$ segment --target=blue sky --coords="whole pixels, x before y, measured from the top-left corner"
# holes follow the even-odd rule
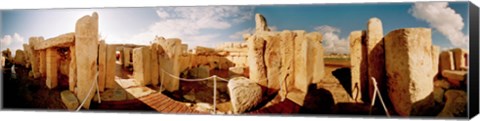
[[[309,32],[318,31],[324,34],[323,41],[326,52],[348,53],[348,35],[353,31],[366,29],[367,20],[373,17],[381,18],[383,24],[384,34],[399,28],[416,27],[425,27],[432,28],[432,42],[444,49],[459,47],[467,49],[468,43],[468,2],[428,2],[426,3],[402,3],[362,4],[324,4],[302,5],[286,5],[236,6],[210,6],[188,7],[169,7],[121,8],[75,9],[12,10],[1,10],[0,15],[0,29],[1,49],[9,48],[12,50],[21,49],[23,43],[28,43],[28,38],[32,36],[42,36],[46,39],[74,31],[75,23],[77,19],[85,15],[89,15],[95,11],[99,13],[99,32],[107,43],[121,43],[148,44],[157,36],[163,36],[167,38],[179,38],[191,48],[198,46],[214,47],[224,42],[243,42],[241,34],[252,33],[254,29],[254,14],[259,13],[264,15],[270,28],[277,31],[286,30],[305,30]]]

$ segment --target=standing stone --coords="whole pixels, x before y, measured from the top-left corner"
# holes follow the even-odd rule
[[[25,52],[19,49],[17,51],[16,49],[15,55],[13,61],[14,64],[24,66],[25,68],[26,64],[26,59]]]
[[[103,40],[99,42],[98,52],[98,69],[99,73],[98,78],[98,84],[100,92],[103,92],[105,90],[106,78],[106,44],[104,40]]]
[[[169,92],[175,91],[179,89],[179,80],[171,76],[179,77],[180,73],[179,67],[180,68],[179,60],[181,52],[181,40],[179,39],[169,39],[165,40],[165,39],[161,37],[157,37],[156,40],[161,46],[162,49],[163,47],[163,53],[159,55],[159,60],[161,63],[159,67],[161,72],[160,73],[161,80],[163,84],[161,85],[164,86]]]
[[[154,43],[150,46],[151,54],[151,59],[150,63],[151,67],[150,73],[151,71],[151,82],[153,86],[157,86],[159,81],[159,68],[158,51],[159,45],[155,43]],[[184,47],[187,45],[182,45],[182,51],[186,51],[186,49]],[[187,48],[188,50],[188,45]]]
[[[151,69],[150,63],[151,59],[150,58],[151,54],[149,48],[147,47],[139,47],[141,48],[137,48],[133,49],[133,61],[134,73],[133,73],[135,80],[141,82],[143,86],[147,85],[151,83],[151,72],[149,72]]]
[[[73,92],[75,91],[75,87],[77,82],[77,72],[76,55],[75,46],[71,46],[69,47],[71,60],[69,67],[69,81],[68,79],[69,85],[69,89],[72,93]]]
[[[368,75],[368,79],[369,81],[371,77],[374,77],[378,83],[378,87],[381,92],[385,92],[385,59],[384,45],[383,36],[383,32],[382,23],[380,19],[376,18],[372,18],[368,20],[366,35],[367,55]],[[374,89],[373,85],[370,80],[369,82],[368,80],[369,90],[368,92],[370,99],[373,97],[373,93]],[[381,93],[384,94],[386,93]]]
[[[431,29],[423,28],[406,28],[395,30],[387,34],[385,38],[385,44],[386,66],[388,81],[387,85],[388,87],[388,95],[397,113],[402,116],[409,116],[412,109],[415,109],[414,104],[420,101],[425,102],[429,102],[431,101],[422,101],[433,92],[433,78],[434,76],[432,72],[432,50]],[[434,103],[432,99],[430,104]],[[423,105],[415,105],[420,107]]]
[[[368,80],[367,63],[367,58],[366,49],[363,42],[365,35],[365,31],[353,31],[355,32],[351,32],[349,37],[350,43],[350,54],[351,76],[351,95],[353,99],[357,102],[360,102],[365,91],[365,88],[361,88],[364,87]]]
[[[29,40],[30,50],[31,48],[32,53],[28,55],[30,59],[29,59],[31,64],[32,68],[31,67],[34,77],[35,78],[36,78],[40,77],[41,73],[40,75],[39,65],[40,63],[40,58],[39,51],[33,49],[35,46],[43,40],[43,37],[30,37]]]
[[[261,88],[256,82],[244,77],[236,77],[231,79],[230,79],[227,85],[230,94],[231,104],[232,102],[233,113],[238,114],[252,109],[258,105],[262,100],[262,90]]]
[[[257,81],[259,85],[266,87],[268,86],[267,83],[267,76],[266,67],[264,59],[264,53],[266,43],[264,39],[256,35],[250,37],[247,41],[248,45],[248,59],[250,71],[250,80]]]
[[[75,37],[77,73],[77,85],[78,89],[77,96],[81,101],[86,100],[83,107],[87,109],[90,107],[90,102],[94,95],[96,89],[90,90],[92,86],[97,78],[96,76],[97,72],[98,44],[98,16],[96,12],[89,16],[84,16],[77,21],[75,29]]]
[[[131,59],[132,48],[124,47],[123,50],[123,56],[122,54],[123,58],[123,63],[122,63],[125,68],[131,65],[131,61],[132,57]]]
[[[281,75],[282,71],[281,69],[283,64],[282,61],[282,56],[281,49],[283,49],[280,38],[281,37],[276,34],[268,33],[270,35],[267,35],[267,33],[263,33],[265,34],[260,36],[265,40],[266,44],[264,54],[264,59],[267,75],[267,83],[266,87],[270,90],[267,90],[267,95],[269,95],[273,94],[279,90],[280,88],[281,80],[285,79],[284,78],[282,74]]]
[[[255,16],[256,28],[256,32],[261,32],[268,31],[266,32],[270,31],[268,27],[267,22],[264,16],[260,14],[257,13]]]
[[[440,56],[439,58],[440,52],[440,47],[438,46],[432,45],[432,54],[431,52],[432,56],[431,55],[432,59],[432,72],[435,78],[437,77],[438,72],[439,73],[438,69],[439,71],[439,62]]]
[[[310,81],[311,79],[311,83],[318,83],[323,79],[325,75],[324,66],[324,62],[323,58],[324,58],[323,52],[322,39],[322,34],[318,32],[311,32],[313,33],[309,33],[306,35],[308,43],[308,54],[307,67],[308,77]]]
[[[468,61],[467,56],[468,58],[468,53],[465,49],[459,48],[454,48],[456,49],[452,49],[452,50],[454,57],[455,66],[455,70],[462,70],[466,68],[468,68],[467,61]]]
[[[440,70],[438,71],[443,72],[445,70],[454,70],[455,68],[453,56],[453,52],[449,51],[443,51],[440,55]]]
[[[46,71],[47,76],[46,81],[46,86],[50,89],[55,88],[58,84],[58,76],[59,60],[60,56],[56,48],[47,48],[46,53]]]
[[[41,77],[46,77],[46,50],[38,50],[39,52],[39,70]]]
[[[279,93],[282,100],[287,98],[287,93],[288,95],[289,91],[293,90],[294,88],[293,84],[295,83],[294,80],[294,60],[295,56],[294,53],[295,33],[285,30],[280,33],[281,41],[281,43],[283,47],[283,49],[281,49],[281,53],[284,53],[282,59],[283,66],[281,72],[283,72],[281,76],[281,77],[285,77],[285,78],[281,80],[281,87]],[[254,70],[249,70],[252,71]]]
[[[294,84],[288,86],[293,86],[293,89],[287,93],[287,98],[288,98],[297,104],[302,106],[304,102],[305,97],[308,91],[308,85],[311,83],[308,79],[307,67],[308,51],[308,42],[305,36],[305,31],[294,31],[295,34],[296,32],[296,36],[294,40],[294,61],[293,59],[294,71],[293,73],[294,77]]]
[[[23,44],[24,54],[25,61],[25,65],[27,68],[31,68],[31,63],[30,59],[32,52],[31,46],[27,44]]]
[[[115,83],[116,65],[116,46],[114,45],[108,45],[107,43],[106,48],[106,72],[105,79],[106,87],[109,88],[116,88],[117,86],[116,81]]]

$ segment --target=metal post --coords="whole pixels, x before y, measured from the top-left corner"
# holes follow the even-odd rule
[[[215,75],[213,76],[214,82],[213,97],[213,102],[214,114],[216,114],[216,77],[218,76]]]

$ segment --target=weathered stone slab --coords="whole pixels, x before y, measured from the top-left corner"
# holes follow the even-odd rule
[[[135,79],[140,82],[141,82],[143,86],[147,85],[151,83],[151,71],[150,73],[151,68],[150,61],[151,61],[150,57],[151,55],[150,51],[148,47],[140,47],[142,48],[137,48],[133,49],[133,55],[132,53],[133,59],[133,64],[134,70],[133,74]]]
[[[282,100],[287,98],[287,94],[288,92],[293,90],[294,88],[293,84],[295,83],[294,80],[294,60],[295,56],[294,53],[295,33],[285,30],[280,33],[281,41],[283,48],[280,53],[284,53],[282,59],[283,66],[281,72],[284,72],[279,76],[284,77],[286,77],[282,80],[280,89],[279,94],[281,96]]]
[[[250,70],[249,74],[250,76],[250,80],[252,80],[257,81],[259,85],[267,87],[267,77],[266,66],[264,60],[264,52],[266,41],[260,37],[256,35],[250,37],[247,41],[248,47],[248,61]]]
[[[116,65],[116,47],[118,46],[107,44],[106,47],[106,71],[105,80],[106,88],[116,88],[117,86],[116,82],[115,84]]]
[[[77,72],[77,82],[78,92],[76,93],[79,100],[84,101],[82,100],[87,100],[83,106],[84,108],[88,109],[90,106],[90,102],[94,95],[96,89],[90,90],[93,84],[94,86],[94,82],[97,78],[96,75],[97,71],[98,45],[98,17],[97,13],[94,13],[90,16],[84,16],[77,21],[75,29],[75,41]]]
[[[451,85],[456,87],[461,86],[461,84],[465,83],[467,77],[467,73],[469,72],[465,71],[459,71],[449,70],[446,70],[442,71],[442,76],[447,79],[447,80]]]
[[[39,70],[41,77],[46,77],[46,50],[38,50],[39,56]]]
[[[282,74],[281,75],[282,71],[281,69],[283,65],[282,60],[283,53],[280,52],[283,48],[280,38],[281,37],[276,34],[270,33],[263,33],[263,35],[261,35],[262,39],[266,42],[264,54],[264,59],[267,77],[267,83],[266,87],[270,90],[267,90],[267,95],[269,95],[273,94],[279,90],[280,88],[281,82],[284,78]]]
[[[75,41],[75,33],[71,32],[73,33],[68,33],[60,35],[56,37],[51,38],[44,41],[42,41],[35,46],[34,47],[35,50],[40,50],[49,48],[54,47],[68,47],[74,45]]]
[[[245,67],[230,67],[229,70],[229,76],[231,77],[240,76],[244,75],[245,69]]]
[[[69,67],[69,81],[68,79],[69,85],[69,89],[72,93],[73,92],[75,91],[75,87],[77,82],[77,72],[76,55],[75,46],[71,46],[69,47],[71,60]]]
[[[107,49],[106,44],[104,40],[102,40],[99,42],[98,51],[98,74],[99,72],[98,79],[98,83],[99,89],[102,93],[105,89],[106,85],[106,53]]]
[[[174,91],[179,89],[179,80],[171,76],[174,76],[179,77],[180,73],[180,66],[179,61],[181,50],[181,40],[179,39],[168,39],[166,40],[162,37],[157,37],[155,40],[160,44],[162,49],[163,49],[159,56],[160,66],[159,65],[160,70],[160,74],[162,86],[169,91]]]
[[[249,80],[248,78],[242,77],[237,77],[230,79],[227,85],[229,91],[231,102],[233,109],[233,113],[236,114],[242,113],[246,111],[250,110],[259,104],[262,100],[262,91],[261,86],[257,85],[256,81]]]
[[[432,59],[432,76],[433,74],[436,79],[438,73],[439,73],[438,69],[439,71],[439,62],[440,56],[439,58],[440,54],[440,47],[438,46],[432,45],[432,54],[431,52],[432,56],[431,55]]]
[[[58,84],[58,78],[59,60],[60,56],[58,52],[57,53],[57,48],[48,48],[46,51],[46,78],[46,84],[49,89],[55,88]]]
[[[367,24],[366,36],[367,56],[368,62],[367,60],[368,70],[368,77],[374,77],[377,81],[379,90],[385,94],[386,87],[385,86],[384,87],[386,78],[385,75],[385,53],[383,37],[383,29],[381,20],[377,18],[370,18]],[[370,98],[367,99],[372,99],[374,89],[372,83],[367,84],[369,85],[369,89],[368,93]]]
[[[468,52],[464,49],[460,48],[456,48],[451,50],[453,52],[455,65],[455,70],[461,70],[467,68],[468,68],[468,62],[467,64],[468,58]]]
[[[351,76],[351,95],[354,100],[358,102],[362,100],[362,94],[365,94],[365,88],[361,88],[364,87],[368,83],[367,60],[367,52],[365,44],[361,41],[363,41],[365,36],[366,36],[366,32],[364,31],[355,31],[350,33],[349,39],[350,43],[350,54]]]
[[[442,72],[445,70],[455,70],[455,68],[453,56],[453,52],[451,51],[443,51],[440,55],[440,62],[439,69],[440,67],[439,71]]]
[[[324,52],[322,44],[322,34],[318,32],[311,32],[306,35],[306,39],[308,40],[308,49],[307,72],[309,80],[311,80],[311,83],[318,83],[323,79],[325,75],[324,66]]]
[[[153,43],[150,47],[151,52],[150,63],[149,61],[151,68],[150,72],[151,74],[151,84],[154,86],[158,85],[159,79],[159,68],[158,49],[160,46],[159,44]],[[186,51],[185,47],[185,45],[182,45],[182,51]],[[188,50],[188,45],[187,48]],[[184,48],[185,50],[183,50]]]
[[[28,55],[30,59],[29,59],[31,64],[32,68],[31,68],[35,79],[41,76],[39,68],[40,60],[40,55],[38,51],[34,50],[34,47],[39,43],[42,41],[43,41],[43,37],[30,37],[29,40],[30,49],[32,52],[32,53]]]
[[[294,67],[294,84],[292,85],[288,85],[294,87],[294,89],[290,91],[287,95],[288,98],[294,102],[299,105],[303,105],[305,97],[308,91],[308,86],[311,82],[311,80],[308,80],[307,66],[308,52],[308,42],[305,36],[305,31],[300,31],[296,30],[298,31],[293,31],[297,34],[294,40],[294,59],[293,63]]]
[[[397,113],[402,116],[409,116],[412,109],[413,104],[424,99],[433,92],[433,80],[434,76],[432,72],[432,50],[431,29],[423,28],[405,28],[392,31],[385,36],[385,44],[386,66],[388,81],[387,85],[388,87],[388,94],[393,105]]]
[[[122,54],[123,58],[123,62],[122,60],[123,63],[122,63],[125,68],[131,65],[132,59],[132,48],[124,47],[123,50],[123,56]]]
[[[80,103],[76,97],[71,91],[67,90],[61,92],[61,97],[62,101],[67,108],[68,110],[73,111],[77,109],[80,104]]]

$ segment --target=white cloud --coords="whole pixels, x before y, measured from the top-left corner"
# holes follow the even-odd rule
[[[9,48],[11,51],[13,55],[17,49],[19,49],[23,50],[23,45],[25,41],[23,37],[17,33],[12,34],[14,35],[5,35],[5,36],[1,38],[1,50],[6,50],[4,49]]]
[[[149,44],[149,42],[153,40],[156,35],[165,37],[166,38],[180,38],[183,43],[188,43],[190,47],[194,47],[199,45],[204,46],[216,46],[209,42],[212,42],[222,40],[219,34],[206,34],[201,32],[204,30],[222,30],[227,29],[231,27],[235,24],[239,22],[243,22],[249,19],[253,19],[253,7],[246,7],[224,6],[210,6],[206,7],[168,7],[158,8],[156,12],[161,19],[152,25],[149,26],[147,31],[142,32],[135,35],[130,39],[136,41],[135,45],[136,44]]]
[[[456,47],[468,47],[468,35],[465,35],[461,30],[463,29],[464,25],[462,17],[451,8],[449,7],[447,2],[424,2],[422,3],[416,3],[409,9],[409,13],[411,13],[414,17],[418,19],[423,20],[429,23],[431,27],[435,29],[448,38],[452,44]]]
[[[254,33],[254,29],[250,28],[246,29],[236,32],[228,37],[231,39],[236,40],[241,40],[243,39],[243,35],[246,34],[250,34]]]
[[[326,25],[321,25],[323,26],[318,26],[314,28],[317,31],[321,32],[323,35],[322,40],[323,38],[323,43],[324,49],[326,53],[340,53],[342,54],[349,53],[349,43],[347,39],[345,38],[341,38],[339,37],[340,29],[338,29],[338,28]]]

